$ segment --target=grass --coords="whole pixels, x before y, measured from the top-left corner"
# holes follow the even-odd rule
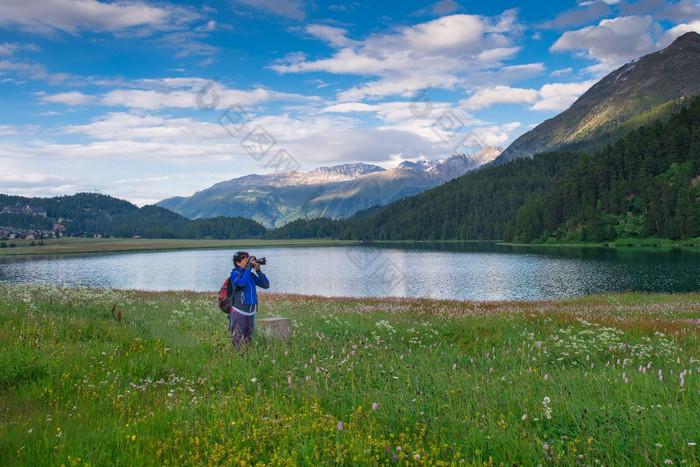
[[[231,249],[248,248],[264,246],[303,246],[307,245],[318,246],[348,244],[355,243],[335,240],[312,239],[300,240],[261,240],[251,239],[229,240],[204,240],[170,239],[79,238],[75,237],[64,237],[56,239],[42,239],[43,245],[39,245],[40,240],[8,240],[3,242],[9,246],[0,250],[0,256],[73,254],[90,253],[104,253],[111,252],[195,249]],[[10,244],[15,245],[9,248]]]
[[[696,443],[700,440],[700,294],[672,295],[625,294],[539,302],[470,302],[430,300],[325,298],[261,293],[261,317],[282,316],[291,318],[293,334],[289,344],[265,336],[260,325],[253,344],[241,352],[230,349],[226,317],[216,307],[214,293],[125,291],[0,284],[0,465],[514,465],[625,465],[670,464],[700,465]]]

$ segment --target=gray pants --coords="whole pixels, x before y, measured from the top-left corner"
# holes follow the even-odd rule
[[[232,309],[230,316],[230,327],[232,339],[232,345],[235,347],[250,342],[253,336],[255,325],[255,314],[248,316],[242,314]]]

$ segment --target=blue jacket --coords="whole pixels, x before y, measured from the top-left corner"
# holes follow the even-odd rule
[[[245,313],[255,313],[257,308],[258,301],[256,291],[256,286],[267,289],[270,285],[269,281],[263,272],[253,274],[252,270],[239,267],[235,267],[231,273],[231,282],[234,292],[232,302],[232,306],[236,309]]]

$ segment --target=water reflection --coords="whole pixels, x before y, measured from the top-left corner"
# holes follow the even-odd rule
[[[684,249],[658,249],[530,247],[481,243],[444,243],[440,244],[392,244],[333,247],[269,247],[256,249],[252,254],[268,257],[268,265],[264,269],[272,284],[272,291],[330,296],[399,296],[486,300],[519,299],[531,300],[633,290],[655,292],[686,292],[700,290],[700,251]],[[12,282],[46,282],[72,286],[87,286],[153,290],[177,290],[216,291],[230,271],[232,250],[189,250],[185,251],[52,257],[8,258],[0,260],[0,280]]]

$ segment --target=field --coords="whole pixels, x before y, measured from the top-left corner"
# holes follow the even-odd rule
[[[289,316],[294,331],[289,343],[266,337],[260,324],[253,344],[242,351],[231,350],[226,318],[215,306],[214,295],[182,292],[159,293],[0,284],[0,465],[539,465],[700,465],[700,294],[676,295],[623,294],[544,302],[466,302],[419,299],[353,299],[262,293],[261,317]]]

